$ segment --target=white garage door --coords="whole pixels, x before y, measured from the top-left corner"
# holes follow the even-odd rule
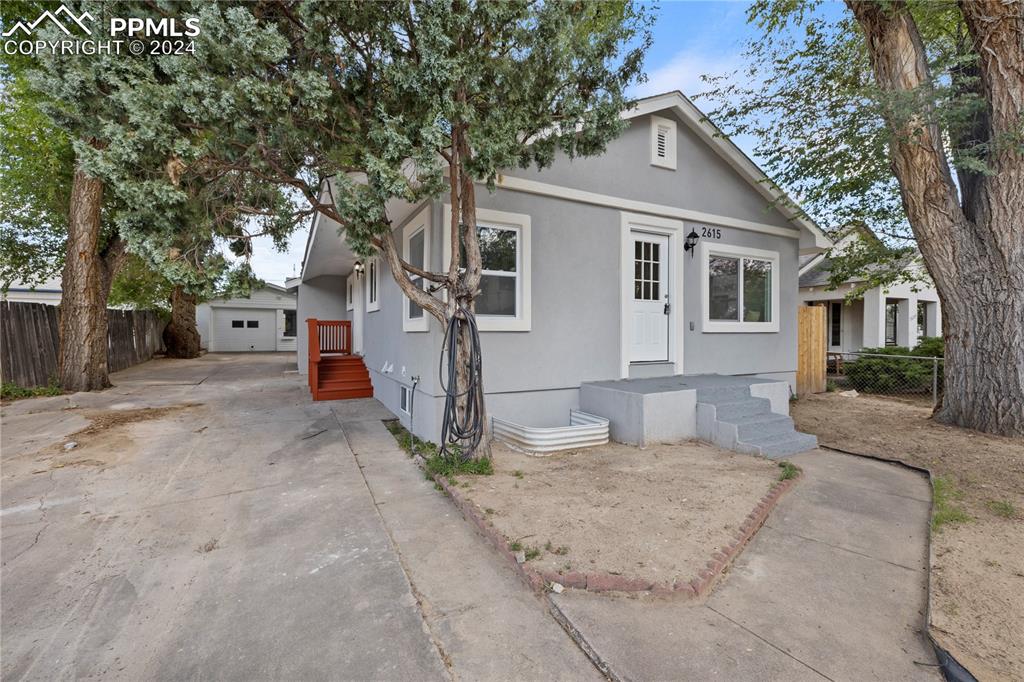
[[[253,351],[276,351],[276,310],[256,309],[213,308],[211,324],[213,331],[213,338],[210,350],[214,352]]]

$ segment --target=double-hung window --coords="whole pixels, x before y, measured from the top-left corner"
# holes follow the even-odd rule
[[[482,271],[478,295],[474,302],[479,329],[483,331],[529,331],[531,323],[531,306],[530,257],[531,225],[530,216],[477,208],[477,233],[480,245]],[[445,240],[445,270],[450,262],[450,240]],[[446,213],[450,221],[450,207],[446,205]],[[460,262],[465,265],[464,255]]]
[[[380,280],[380,263],[378,257],[373,257],[368,259],[366,266],[366,309],[368,313],[380,310],[379,290]]]
[[[428,270],[430,262],[430,211],[428,206],[413,218],[403,229],[402,239],[403,249],[403,259],[411,265],[422,270]],[[423,332],[428,331],[428,316],[422,307],[406,297],[404,302],[403,321],[403,330],[407,332]],[[409,277],[416,287],[427,290],[427,282],[421,277],[409,273]]]
[[[716,333],[731,332],[779,332],[779,252],[705,242],[702,246],[703,331]]]

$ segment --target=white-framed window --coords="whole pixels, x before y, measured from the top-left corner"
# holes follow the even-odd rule
[[[380,311],[380,265],[379,258],[375,256],[367,260],[365,271],[366,277],[366,312]]]
[[[400,410],[406,414],[410,414],[411,400],[411,389],[403,384],[400,388]]]
[[[701,246],[703,317],[703,331],[715,333],[738,332],[742,333],[779,332],[780,296],[779,252],[705,242]]]
[[[677,143],[676,138],[677,126],[676,122],[670,119],[655,116],[651,116],[651,164],[660,167],[673,170],[677,169]]]
[[[424,270],[428,269],[430,262],[430,250],[431,230],[429,205],[422,210],[403,228],[402,239],[403,259],[409,264]],[[403,317],[403,331],[408,332],[427,332],[429,323],[428,314],[421,307],[404,296]],[[416,286],[426,290],[428,286],[427,281],[410,273],[410,278]]]
[[[356,277],[354,273],[351,273],[346,280],[346,310],[350,311],[354,310],[355,304],[355,285]]]
[[[475,300],[478,328],[482,331],[529,331],[531,327],[531,220],[529,215],[477,208],[477,231],[480,241],[482,262],[481,293]],[[446,271],[451,259],[450,240],[445,239],[443,266]],[[444,206],[445,225],[450,225],[451,205]]]

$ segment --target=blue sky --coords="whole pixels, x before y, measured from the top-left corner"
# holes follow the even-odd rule
[[[636,88],[633,94],[643,96],[679,89],[688,96],[696,95],[705,89],[700,78],[702,74],[726,75],[742,65],[741,54],[745,40],[756,35],[758,29],[749,27],[746,22],[746,11],[749,3],[744,1],[722,1],[712,2],[680,1],[662,3],[657,12],[657,21],[653,29],[653,42],[644,62],[649,81]],[[287,277],[298,274],[308,229],[302,229],[293,234],[287,253],[276,252],[269,239],[255,240],[252,262],[257,275],[269,282],[280,283]],[[751,155],[750,140],[736,139],[736,143]],[[698,107],[708,108],[707,101],[697,100]]]

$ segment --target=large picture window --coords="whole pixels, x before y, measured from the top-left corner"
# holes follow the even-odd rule
[[[474,302],[480,331],[528,331],[530,327],[530,216],[477,208],[477,232],[480,243],[482,272],[480,284],[480,293]],[[450,261],[448,242],[445,240],[444,268]],[[446,211],[450,217],[450,207],[446,206]]]
[[[719,244],[704,243],[703,248],[704,325],[703,332],[776,332],[779,328],[778,316],[779,294],[779,253]]]
[[[429,269],[430,261],[430,212],[428,206],[410,220],[403,229],[402,236],[403,259],[411,265],[423,270]],[[424,309],[410,299],[404,296],[403,330],[407,332],[424,332],[428,330],[428,316]],[[421,277],[415,276],[410,273],[410,279],[419,288],[427,290],[427,282]]]

